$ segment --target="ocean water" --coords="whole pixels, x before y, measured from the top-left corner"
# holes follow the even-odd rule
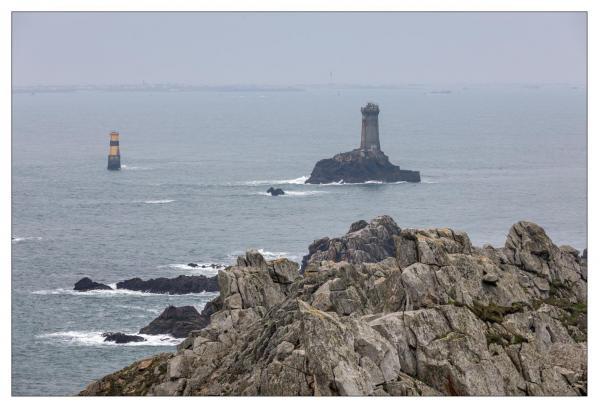
[[[420,86],[402,89],[310,89],[300,92],[96,92],[13,94],[12,175],[12,391],[14,395],[70,395],[79,392],[89,382],[146,356],[175,349],[176,339],[156,335],[144,343],[132,345],[105,345],[99,333],[107,331],[137,332],[170,304],[202,306],[216,294],[173,296],[142,294],[124,291],[78,294],[71,290],[75,282],[85,276],[109,284],[131,277],[172,277],[182,274],[214,274],[215,270],[185,268],[187,262],[229,264],[249,247],[259,249],[268,257],[286,256],[298,262],[314,238],[344,234],[353,221],[390,214],[401,227],[449,227],[468,232],[474,244],[502,245],[511,224],[522,219],[540,223],[556,243],[585,249],[587,229],[586,150],[586,89],[567,86],[450,87],[451,93],[435,93],[435,87]],[[393,162],[406,169],[421,170],[423,182],[418,184],[303,185],[316,161],[359,146],[361,120],[359,107],[370,101],[380,104],[381,147]],[[120,130],[123,169],[119,172],[107,172],[108,132]],[[264,193],[269,186],[282,187],[288,195],[272,198]]]

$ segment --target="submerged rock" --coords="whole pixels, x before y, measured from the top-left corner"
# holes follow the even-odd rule
[[[186,265],[193,268],[197,268],[199,265],[196,263],[191,262]]]
[[[74,290],[79,291],[102,290],[113,290],[110,286],[92,281],[90,278],[86,277],[75,283]]]
[[[175,278],[160,278],[145,280],[138,278],[129,279],[117,283],[117,289],[125,289],[135,291],[166,294],[182,294],[208,292],[218,292],[218,288],[217,277],[207,277],[202,275],[196,276],[191,276],[181,275]]]
[[[335,251],[322,248],[313,252],[302,276],[297,273],[297,264],[285,259],[267,261],[255,250],[238,259],[237,264],[219,272],[220,295],[208,311],[209,325],[192,331],[173,354],[146,359],[90,384],[80,395],[587,395],[586,262],[569,248],[556,246],[538,225],[520,221],[511,228],[504,248],[474,247],[465,233],[445,228],[400,230],[390,217],[380,217],[368,223],[355,223],[345,237],[325,240]]]
[[[198,330],[206,326],[209,321],[208,317],[200,315],[195,307],[191,306],[184,306],[178,307],[172,306],[168,306],[159,316],[139,331],[139,333],[152,335],[163,334],[169,334],[174,337],[181,338],[187,337],[192,330]]]
[[[143,342],[147,340],[144,337],[135,335],[130,335],[119,332],[106,332],[102,334],[105,342],[114,342],[120,344],[134,342]]]
[[[283,195],[286,193],[280,188],[276,188],[270,187],[267,191],[267,193],[271,194],[271,196],[276,196]]]

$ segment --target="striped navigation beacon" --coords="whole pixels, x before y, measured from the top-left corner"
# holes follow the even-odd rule
[[[120,161],[119,135],[119,133],[113,130],[110,134],[110,148],[108,158],[108,170],[120,170],[121,166]]]

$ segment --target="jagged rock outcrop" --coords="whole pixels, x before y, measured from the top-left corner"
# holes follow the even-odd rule
[[[182,294],[208,292],[216,292],[219,290],[216,276],[212,277],[208,277],[201,275],[195,275],[191,276],[181,275],[175,278],[160,278],[145,280],[138,278],[130,279],[116,283],[117,289],[124,289],[136,291],[165,294]]]
[[[143,360],[89,385],[80,395],[587,395],[586,263],[573,248],[556,246],[538,225],[521,221],[511,228],[504,248],[474,247],[465,233],[444,229],[393,229],[390,220],[375,219],[367,225],[363,221],[350,228],[350,233],[334,242],[345,243],[330,258],[315,255],[329,250],[314,251],[307,261],[303,276],[297,274],[297,265],[285,259],[266,262],[258,252],[249,252],[233,266],[219,272],[220,297],[211,308],[210,325],[192,333],[179,346],[177,352]],[[362,242],[351,235],[368,228],[383,232],[385,249],[375,254],[388,257],[366,263],[349,243],[350,239],[363,245],[373,233],[364,234]],[[391,241],[384,235],[392,228]]]
[[[308,263],[326,260],[338,262],[345,261],[352,263],[377,262],[395,256],[395,247],[394,236],[400,234],[400,229],[392,218],[388,216],[375,217],[369,224],[363,220],[357,221],[352,224],[347,234],[339,238],[332,239],[325,237],[314,241],[309,247],[309,253],[302,260],[302,270],[304,270]]]
[[[89,277],[85,277],[75,283],[74,290],[79,291],[102,290],[113,290],[110,286],[93,281]]]
[[[152,335],[163,334],[168,334],[178,338],[182,338],[187,337],[192,330],[198,330],[206,327],[209,322],[209,316],[199,314],[195,307],[191,306],[184,306],[178,307],[172,306],[168,306],[159,316],[138,332],[141,334],[148,334]]]
[[[399,166],[393,165],[382,151],[378,150],[372,150],[356,149],[351,151],[338,154],[331,158],[321,160],[317,162],[312,172],[310,177],[306,180],[305,184],[325,184],[338,182],[349,183],[363,183],[369,181],[394,182],[406,181],[407,182],[420,182],[420,174],[418,171],[402,170]]]

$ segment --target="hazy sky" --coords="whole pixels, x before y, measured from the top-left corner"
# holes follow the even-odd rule
[[[553,82],[585,83],[586,79],[586,13],[29,13],[15,12],[13,16],[13,85],[53,84],[168,82],[215,85],[226,84],[265,84],[282,85],[328,83],[331,70],[334,82],[363,84]]]

